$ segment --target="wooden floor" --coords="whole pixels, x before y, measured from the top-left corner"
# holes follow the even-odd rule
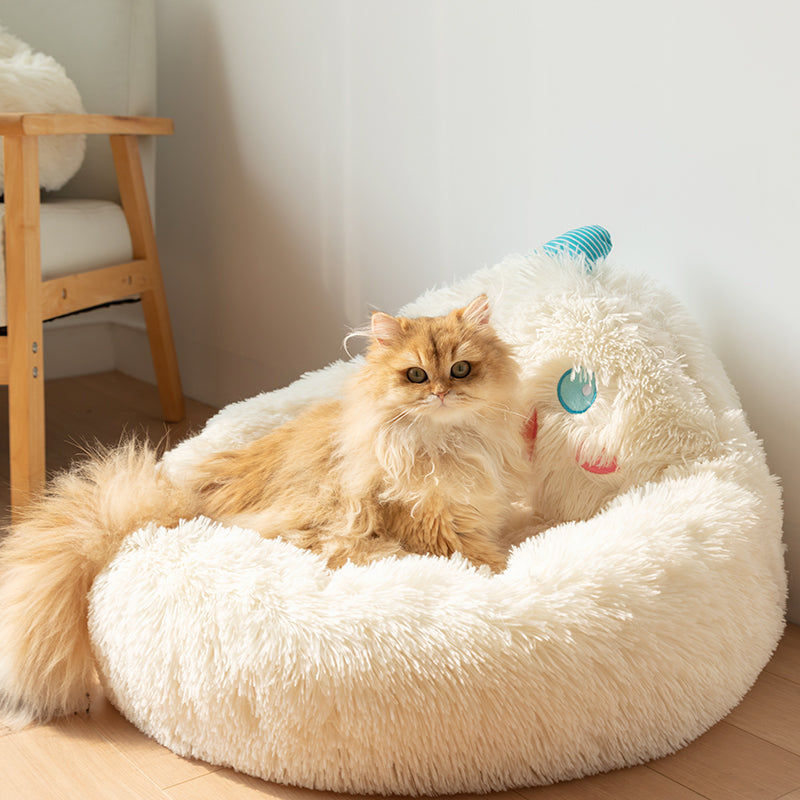
[[[501,800],[688,800],[800,800],[800,628],[790,625],[775,655],[739,708],[690,746],[672,756],[639,767],[554,786],[502,793]],[[336,795],[276,785],[202,763],[179,758],[137,731],[102,699],[89,717],[77,717],[0,736],[0,800],[264,800],[336,800]],[[167,433],[172,444],[203,423],[214,410],[191,402],[187,421],[168,430],[159,419],[157,394],[152,387],[115,373],[53,382],[48,385],[48,454],[51,467],[64,467],[80,450],[82,441],[116,442],[122,432],[145,432],[157,441]],[[5,442],[0,461],[0,484],[8,481]],[[5,430],[4,408],[0,404],[0,430]]]

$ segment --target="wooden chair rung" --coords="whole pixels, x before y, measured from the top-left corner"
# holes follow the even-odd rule
[[[47,280],[42,283],[42,319],[51,319],[85,309],[135,296],[152,287],[152,265],[145,260],[141,259],[127,263]]]

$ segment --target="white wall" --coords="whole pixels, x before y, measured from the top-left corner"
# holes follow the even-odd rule
[[[581,224],[603,223],[614,235],[616,261],[655,275],[683,299],[704,324],[739,390],[753,425],[765,439],[771,467],[784,481],[793,588],[792,618],[800,622],[800,414],[798,221],[800,217],[800,55],[796,44],[800,7],[794,0],[673,0],[661,3],[621,0],[160,0],[160,111],[176,120],[177,135],[159,145],[158,230],[187,394],[219,405],[279,385],[338,356],[345,327],[362,322],[370,305],[393,310],[425,289]]]

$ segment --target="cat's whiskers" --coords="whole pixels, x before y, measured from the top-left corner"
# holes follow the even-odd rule
[[[485,407],[492,410],[498,411],[518,417],[524,420],[528,420],[528,415],[516,411],[506,404],[504,404],[477,398],[480,403]]]
[[[387,421],[386,424],[391,426],[402,421],[408,417],[412,417],[411,421],[411,425],[418,423],[418,418],[413,413],[413,407],[409,407],[401,410],[394,416]]]
[[[409,410],[403,410],[387,420],[386,424],[393,425],[399,422],[408,416],[409,416],[410,412]]]

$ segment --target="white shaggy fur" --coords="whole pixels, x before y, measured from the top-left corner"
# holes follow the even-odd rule
[[[680,305],[651,282],[601,264],[586,275],[577,263],[535,255],[509,259],[452,287],[431,292],[404,310],[405,314],[437,314],[484,291],[491,297],[496,327],[515,345],[523,366],[526,401],[537,416],[532,496],[544,519],[520,535],[503,574],[474,569],[463,560],[413,556],[329,572],[319,558],[280,541],[195,518],[170,531],[152,525],[132,535],[90,592],[90,628],[100,671],[112,700],[138,727],[175,751],[280,782],[353,793],[437,794],[486,791],[551,782],[642,762],[672,752],[705,731],[738,703],[770,656],[782,632],[785,597],[780,492],[723,370]],[[352,365],[340,362],[283,390],[224,408],[200,435],[169,452],[161,465],[172,477],[190,472],[208,453],[257,437],[313,400],[337,394]],[[595,374],[598,399],[585,414],[567,415],[554,393],[559,376],[574,366]],[[615,460],[618,470],[605,476],[581,468],[582,458]]]
[[[0,113],[46,113],[83,112],[83,105],[78,90],[61,65],[50,56],[35,52],[25,43],[0,26]],[[39,149],[39,170],[41,187],[48,190],[58,190],[79,170],[85,156],[85,135],[80,135],[40,136]],[[3,190],[3,151],[0,145],[0,194]]]

